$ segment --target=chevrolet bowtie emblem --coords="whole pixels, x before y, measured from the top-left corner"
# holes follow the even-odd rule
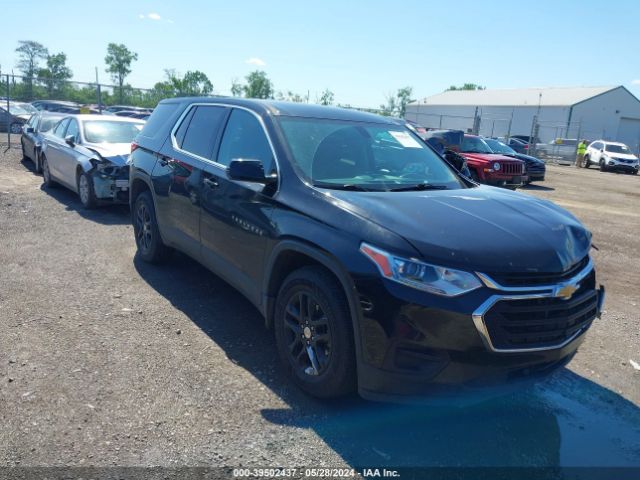
[[[571,298],[575,292],[579,289],[580,285],[578,284],[572,285],[574,284],[568,284],[557,288],[554,293],[554,296],[567,300]]]

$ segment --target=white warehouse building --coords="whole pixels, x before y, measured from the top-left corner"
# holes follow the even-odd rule
[[[469,91],[459,90],[443,92],[409,104],[406,110],[405,118],[427,127],[457,129],[472,131],[475,121],[478,132],[484,136],[530,135],[533,131],[533,120],[537,116],[539,125],[538,136],[543,143],[559,138],[584,138],[591,140],[602,139],[623,142],[636,152],[640,150],[640,100],[623,86],[602,87],[561,87],[481,90]]]

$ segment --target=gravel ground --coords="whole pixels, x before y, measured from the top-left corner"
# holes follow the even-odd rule
[[[593,231],[600,281],[607,285],[606,313],[593,326],[573,363],[543,384],[506,398],[463,409],[372,404],[355,398],[329,404],[311,400],[290,384],[278,368],[272,334],[265,331],[259,314],[242,296],[214,275],[181,254],[163,267],[148,266],[134,259],[135,245],[126,207],[83,210],[76,195],[62,188],[47,190],[15,147],[0,157],[0,466],[241,466],[369,466],[373,465],[500,466],[640,466],[640,374],[629,361],[640,362],[640,323],[638,289],[640,282],[640,178],[551,165],[544,186],[524,189],[527,193],[548,198],[571,210]]]

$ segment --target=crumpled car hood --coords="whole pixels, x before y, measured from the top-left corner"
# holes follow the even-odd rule
[[[533,272],[556,273],[565,271],[587,255],[591,245],[591,233],[570,213],[550,202],[527,195],[491,187],[482,186],[477,188],[443,191],[399,192],[395,193],[331,191],[331,195],[343,201],[343,206],[401,236],[411,243],[427,262],[471,271],[490,272]]]
[[[128,143],[107,143],[97,144],[87,143],[83,146],[98,153],[102,157],[117,166],[123,166],[127,164],[131,149],[131,145]]]

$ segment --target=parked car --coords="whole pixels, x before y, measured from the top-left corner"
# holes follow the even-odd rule
[[[39,111],[30,117],[29,121],[23,126],[23,132],[21,138],[21,145],[23,157],[29,159],[33,162],[37,173],[41,173],[40,158],[40,153],[42,146],[43,134],[52,129],[55,124],[65,115],[57,113],[51,113],[44,111]]]
[[[529,150],[529,144],[527,141],[513,137],[508,138],[498,138],[497,140],[506,145],[518,153],[527,154]]]
[[[460,130],[427,130],[421,138],[437,152],[442,156],[457,170],[467,178],[471,178],[471,173],[468,168],[465,157],[459,154],[464,137],[464,132]]]
[[[122,110],[117,112],[113,113],[114,115],[119,116],[125,117],[134,118],[145,120],[149,118],[150,114],[144,111],[130,111]]]
[[[536,154],[541,158],[553,158],[562,163],[569,164],[573,164],[576,159],[576,155],[578,140],[576,139],[562,138],[557,138],[549,143],[544,143],[536,144]]]
[[[526,175],[527,179],[524,183],[528,184],[535,181],[545,181],[546,165],[543,161],[535,157],[519,153],[510,147],[495,139],[487,138],[483,138],[484,141],[494,153],[500,154],[509,157],[518,159],[524,161],[526,166]]]
[[[128,158],[132,141],[142,128],[144,122],[138,120],[111,116],[98,116],[88,114],[64,117],[51,131],[44,134],[40,162],[42,167],[44,183],[47,188],[61,184],[79,194],[81,202],[85,208],[92,208],[101,203],[128,203]]]
[[[479,185],[462,177],[402,123],[364,112],[313,105],[232,98],[170,98],[160,103],[132,146],[130,176],[132,221],[139,259],[148,262],[165,262],[173,248],[189,254],[243,293],[264,316],[266,325],[274,329],[278,354],[291,379],[307,393],[320,397],[338,397],[357,389],[366,398],[408,400],[456,389],[482,390],[483,384],[541,378],[570,361],[602,306],[605,291],[596,287],[595,272],[590,256],[591,234],[574,216],[549,201]],[[231,321],[215,315],[211,321]]]
[[[529,135],[521,135],[515,134],[517,135],[510,135],[509,138],[517,139],[522,141],[523,143],[528,144],[536,143],[541,143],[540,139],[536,136],[532,137]],[[502,142],[505,143],[507,142]]]
[[[81,105],[77,103],[73,102],[52,100],[38,100],[31,102],[31,105],[38,110],[45,111],[70,114],[80,114]]]
[[[10,102],[7,110],[7,103],[0,104],[0,131],[13,133],[14,134],[20,134],[22,131],[22,127],[28,120],[32,114],[32,112],[19,102]]]
[[[465,134],[461,149],[461,155],[465,157],[472,178],[478,182],[490,185],[502,187],[514,190],[522,185],[528,180],[525,169],[525,163],[521,160],[500,154],[494,153],[481,137],[475,135]]]
[[[149,114],[153,111],[151,109],[140,107],[120,105],[116,105],[107,107],[103,111],[107,114],[115,114],[118,112],[126,111],[129,112],[143,112]]]
[[[628,146],[622,143],[599,140],[591,143],[587,148],[585,156],[585,166],[587,169],[591,165],[598,165],[601,171],[621,171],[637,175],[639,168],[639,160],[637,156],[632,153]]]

